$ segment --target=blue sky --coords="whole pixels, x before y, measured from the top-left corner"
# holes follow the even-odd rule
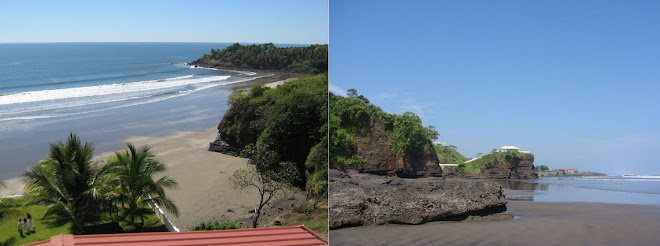
[[[314,0],[242,1],[238,0],[228,1],[127,1],[3,1],[0,11],[0,42],[181,42],[237,42],[260,43],[268,42],[279,43],[306,44],[328,43],[328,0]]]
[[[455,145],[463,155],[472,157],[503,145],[514,145],[535,154],[535,164],[544,164],[554,168],[571,167],[614,174],[660,174],[660,90],[660,14],[660,2],[654,1],[383,1],[376,5],[371,2],[334,0],[330,4],[330,91],[339,94],[352,87],[386,111],[399,114],[409,111],[419,114],[425,125],[435,125],[440,133],[439,142]]]

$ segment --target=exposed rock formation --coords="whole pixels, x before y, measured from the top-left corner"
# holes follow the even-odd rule
[[[369,129],[368,133],[362,136],[354,136],[355,140],[355,147],[352,152],[339,154],[348,157],[355,155],[359,155],[365,163],[361,166],[355,169],[359,171],[379,175],[395,175],[399,177],[411,178],[424,177],[437,177],[442,176],[442,169],[437,165],[438,161],[437,156],[425,150],[421,154],[413,155],[406,155],[398,154],[388,146],[388,140],[383,123],[373,118],[361,120],[364,127]],[[430,142],[428,146],[432,146]]]
[[[227,143],[221,138],[221,134],[219,133],[214,141],[210,143],[209,150],[210,151],[220,152],[221,153],[230,155],[237,156],[240,154],[240,150],[231,146]]]
[[[511,219],[513,215],[506,211],[506,200],[504,192],[498,184],[486,181],[440,180],[436,178],[414,179],[406,179],[378,176],[361,173],[353,173],[347,174],[331,168],[329,185],[330,193],[329,198],[330,230],[345,227],[367,225],[398,224],[419,224],[431,221],[446,220],[496,220]]]

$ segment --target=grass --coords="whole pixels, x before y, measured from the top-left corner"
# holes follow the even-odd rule
[[[42,219],[48,207],[41,205],[19,206],[23,203],[23,199],[17,198],[15,199],[5,199],[5,203],[9,203],[10,207],[5,215],[0,221],[0,246],[11,245],[20,245],[49,239],[53,236],[61,234],[72,234],[72,223],[60,224],[56,223],[53,219]],[[128,222],[129,218],[123,211],[119,211],[119,220],[114,213],[112,219],[108,213],[101,213],[98,222],[87,224],[85,229],[88,234],[98,234],[121,233],[138,232],[143,231],[147,232],[154,231],[168,231],[158,218],[148,207],[143,207],[139,210],[145,215],[143,220],[136,216],[136,226]],[[33,217],[33,222],[36,230],[32,234],[21,237],[17,229],[18,219],[25,218],[28,211]],[[144,225],[140,226],[142,221],[144,221]]]
[[[53,236],[61,234],[71,234],[71,223],[57,226],[55,222],[51,219],[42,219],[48,207],[41,205],[31,205],[33,206],[14,207],[8,208],[10,210],[0,222],[0,231],[2,232],[0,236],[0,245],[20,245],[24,244],[48,239]],[[28,211],[32,216],[33,223],[36,231],[32,234],[21,237],[17,229],[18,218],[19,219],[25,218]]]

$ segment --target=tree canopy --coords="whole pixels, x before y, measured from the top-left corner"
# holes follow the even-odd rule
[[[293,185],[306,189],[310,194],[325,197],[327,190],[327,97],[328,79],[327,74],[303,77],[279,86],[274,89],[260,86],[254,87],[248,91],[236,91],[229,96],[228,104],[231,106],[220,125],[220,132],[224,141],[235,147],[244,150],[242,155],[253,158],[252,148],[259,148],[269,153],[269,162],[263,166],[269,168],[276,169],[279,163],[288,161],[295,163],[298,170],[298,179]]]
[[[328,67],[328,45],[313,45],[305,47],[290,47],[280,48],[271,43],[256,45],[243,45],[236,43],[222,50],[216,49],[212,49],[210,54],[206,54],[192,64],[204,64],[219,67],[237,68],[258,69],[269,69],[282,70],[291,72],[316,74],[326,72]]]
[[[331,168],[338,168],[359,165],[362,161],[361,157],[356,155],[346,156],[342,153],[350,153],[354,146],[354,136],[363,136],[370,131],[369,127],[373,118],[383,124],[388,141],[388,146],[398,154],[421,154],[425,149],[432,153],[436,151],[430,143],[439,136],[434,126],[423,126],[420,117],[411,112],[406,112],[401,115],[387,113],[373,104],[363,95],[359,95],[355,89],[349,89],[346,97],[339,96],[331,93],[329,100],[329,121],[330,137],[329,141],[330,163]]]

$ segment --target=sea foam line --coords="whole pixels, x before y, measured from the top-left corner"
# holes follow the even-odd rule
[[[73,116],[84,115],[92,113],[102,112],[110,110],[134,106],[162,101],[183,96],[196,92],[204,90],[223,85],[233,84],[243,82],[250,81],[256,78],[248,78],[246,79],[240,80],[228,83],[216,84],[208,85],[198,88],[184,91],[180,91],[177,93],[169,96],[142,101],[127,104],[117,105],[110,107],[100,109],[83,111],[81,112],[65,113],[49,115],[29,116],[22,116],[6,118],[0,118],[0,122],[5,121],[25,120],[44,119],[54,118],[68,116]],[[142,97],[132,97],[130,98],[123,98],[123,99],[101,102],[99,103],[104,103],[117,101],[121,101],[133,99],[138,99]],[[77,106],[85,106],[90,104],[84,104],[86,105],[74,105]],[[54,107],[50,109],[56,109],[62,107]],[[73,107],[71,106],[65,106],[68,107]],[[90,103],[95,104],[97,103]]]
[[[160,89],[218,81],[225,80],[232,76],[214,76],[199,78],[194,78],[193,74],[179,77],[160,80],[155,80],[127,83],[71,88],[36,91],[22,92],[0,96],[0,105],[5,105],[23,103],[37,102],[53,100],[76,98],[105,95]]]

